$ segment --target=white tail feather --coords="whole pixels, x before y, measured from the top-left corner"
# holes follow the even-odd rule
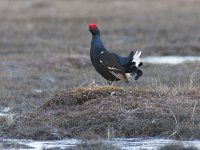
[[[140,57],[141,53],[141,51],[136,51],[136,53],[134,54],[132,62],[135,62],[135,66],[138,67],[141,61]]]

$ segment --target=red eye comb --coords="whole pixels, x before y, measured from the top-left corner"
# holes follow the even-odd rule
[[[89,28],[95,29],[93,28],[97,28],[96,24],[91,24],[90,23]]]

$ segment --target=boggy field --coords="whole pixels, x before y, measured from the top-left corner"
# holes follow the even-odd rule
[[[131,78],[129,84],[117,81],[113,87],[106,86],[106,81],[95,72],[90,62],[89,53],[91,36],[88,30],[88,24],[96,22],[101,30],[102,38],[107,48],[122,55],[128,55],[131,50],[142,50],[142,57],[153,55],[193,55],[198,56],[200,52],[200,2],[196,0],[175,0],[164,1],[154,0],[150,1],[144,0],[139,1],[133,0],[116,1],[112,0],[59,0],[55,1],[41,0],[30,1],[22,0],[2,0],[0,4],[0,18],[1,22],[0,33],[0,107],[11,107],[9,118],[0,117],[0,136],[5,137],[43,139],[60,139],[66,137],[93,138],[110,136],[119,137],[158,136],[185,139],[199,139],[200,126],[200,106],[199,102],[200,94],[200,63],[186,63],[178,65],[161,65],[145,64],[141,68],[145,74],[136,82]]]

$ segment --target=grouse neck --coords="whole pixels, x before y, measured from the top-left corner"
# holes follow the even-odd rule
[[[89,30],[93,36],[98,35],[100,36],[100,31],[97,27],[93,29],[89,28]]]
[[[92,45],[91,50],[93,50],[97,52],[102,52],[102,50],[106,51],[106,49],[103,44],[101,39],[100,35],[94,35],[92,38],[92,40],[91,47]]]

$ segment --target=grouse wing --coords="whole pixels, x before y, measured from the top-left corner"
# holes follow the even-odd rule
[[[128,80],[126,75],[125,72],[124,68],[120,65],[115,56],[110,53],[106,51],[102,51],[99,55],[100,64],[101,62],[103,66],[113,75],[117,78],[126,82],[127,84],[128,82]]]

